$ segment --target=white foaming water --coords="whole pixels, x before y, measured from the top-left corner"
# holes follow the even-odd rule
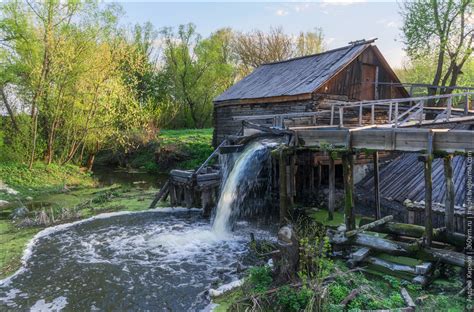
[[[173,311],[197,311],[206,307],[209,303],[206,291],[213,285],[233,282],[241,277],[236,273],[237,263],[246,254],[249,232],[255,233],[257,237],[267,237],[267,232],[249,227],[245,224],[237,224],[238,231],[230,236],[219,236],[213,232],[208,221],[200,217],[200,211],[162,209],[169,213],[153,212],[114,215],[107,218],[97,218],[44,233],[37,238],[23,270],[11,278],[8,283],[0,283],[0,310],[74,310],[78,311],[97,310],[123,310],[148,311],[153,307],[168,307]]]
[[[247,192],[251,189],[263,167],[261,157],[265,158],[269,157],[266,153],[267,149],[278,144],[275,142],[268,142],[263,140],[254,142],[248,145],[237,159],[232,169],[225,180],[217,206],[216,215],[213,224],[212,231],[220,237],[229,235],[230,227],[230,221],[235,211],[242,202]]]

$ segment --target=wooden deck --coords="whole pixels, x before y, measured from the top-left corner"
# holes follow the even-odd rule
[[[474,150],[474,131],[464,130],[435,129],[415,128],[397,128],[367,127],[353,128],[349,129],[330,127],[300,127],[289,129],[295,133],[297,145],[307,147],[317,147],[323,149],[338,149],[336,148],[361,150],[366,149],[384,151],[419,152],[429,152],[464,153]]]

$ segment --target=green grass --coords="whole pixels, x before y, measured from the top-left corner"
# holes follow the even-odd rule
[[[149,172],[158,173],[168,172],[172,169],[195,169],[203,163],[213,151],[212,143],[213,129],[192,129],[170,130],[162,130],[155,139],[142,146],[126,155],[121,152],[106,151],[99,154],[96,160],[99,164],[107,165],[120,158],[126,159],[126,163],[121,165],[144,169]]]
[[[161,147],[169,148],[170,147],[176,147],[178,152],[183,154],[184,159],[177,164],[180,169],[193,169],[200,166],[209,156],[213,152],[212,141],[213,129],[209,128],[210,129],[194,129],[172,130],[163,130],[158,137]]]
[[[53,192],[61,190],[67,185],[68,187],[75,186],[93,186],[94,182],[90,174],[84,173],[80,171],[79,167],[71,165],[67,165],[61,166],[56,164],[46,165],[40,162],[36,162],[30,171],[26,164],[16,163],[0,163],[0,181],[1,181],[17,191],[21,194],[15,195],[11,195],[4,192],[0,191],[0,199],[5,199],[7,200],[20,197],[31,196],[48,192]]]
[[[15,271],[20,267],[20,262],[23,251],[26,245],[34,235],[42,229],[41,227],[22,228],[20,229],[16,227],[8,220],[0,220],[0,279],[1,279],[9,275]]]

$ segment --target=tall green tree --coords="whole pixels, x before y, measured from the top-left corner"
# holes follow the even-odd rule
[[[177,116],[182,118],[179,124],[180,126],[201,128],[211,126],[212,108],[212,102],[213,98],[230,86],[234,80],[234,67],[230,62],[230,51],[226,48],[228,44],[228,30],[222,30],[215,32],[208,38],[204,39],[197,33],[194,24],[180,25],[176,32],[170,28],[163,29],[162,33],[164,41],[164,69],[170,83],[168,89],[173,100],[183,113]]]
[[[431,84],[437,86],[456,86],[464,66],[471,56],[473,49],[474,26],[472,22],[473,10],[473,0],[420,0],[422,1],[404,2],[402,9],[402,14],[404,22],[402,30],[407,53],[412,60],[429,59],[433,61],[434,72],[432,76]],[[440,89],[440,93],[451,93],[452,89]],[[436,93],[437,89],[430,89],[430,94]]]

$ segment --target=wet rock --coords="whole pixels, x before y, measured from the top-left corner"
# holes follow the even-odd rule
[[[19,207],[15,209],[14,210],[11,215],[12,219],[19,219],[24,218],[28,215],[29,211],[26,207]]]
[[[5,206],[9,204],[9,202],[5,200],[0,200],[0,207]]]
[[[35,226],[38,224],[32,219],[27,217],[17,223],[17,227],[28,227]]]

